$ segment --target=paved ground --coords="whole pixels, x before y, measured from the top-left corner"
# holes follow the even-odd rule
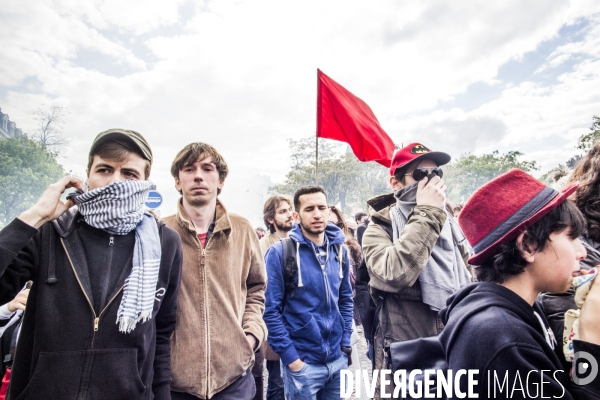
[[[356,347],[353,352],[353,364],[348,368],[352,371],[357,371],[355,370],[360,369],[363,371],[369,371],[369,378],[371,378],[371,362],[367,356],[368,347],[363,333],[362,326],[356,326],[359,338],[359,340],[355,347]],[[364,388],[362,391],[362,396],[359,398],[355,396],[351,396],[350,399],[368,399],[364,393]],[[358,355],[359,361],[358,363],[354,361],[356,352]]]
[[[358,342],[353,350],[353,365],[350,366],[349,369],[354,372],[358,369],[365,371],[369,371],[369,378],[371,375],[371,362],[366,355],[367,353],[368,347],[363,333],[362,326],[357,326],[357,331],[359,338]],[[264,397],[266,400],[266,392],[268,375],[266,365],[265,363],[263,379],[264,383]],[[353,400],[359,400],[368,399],[364,393],[364,390],[362,390],[362,397],[359,398],[353,395],[349,398]],[[355,359],[358,352],[358,363]]]

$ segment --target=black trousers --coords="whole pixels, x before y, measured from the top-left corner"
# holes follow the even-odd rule
[[[255,381],[256,393],[252,400],[262,400],[264,397],[264,385],[263,381],[264,363],[264,357],[261,347],[255,353],[255,362],[253,367],[251,371]]]

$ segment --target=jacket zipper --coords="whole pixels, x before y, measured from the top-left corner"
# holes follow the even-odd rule
[[[87,294],[83,288],[83,287],[76,271],[70,255],[65,246],[62,237],[61,239],[61,243],[66,254],[70,264],[80,288],[84,295],[87,301],[94,318],[93,319],[93,329],[94,333],[92,339],[91,348],[94,348],[95,334],[99,329],[99,322],[100,318],[106,310],[123,289],[125,285],[122,286],[101,311],[99,315],[97,316]],[[111,237],[110,243],[111,247],[114,243],[113,237]]]
[[[96,317],[94,330],[97,331],[98,331],[98,329],[99,321],[102,316],[106,310],[111,304],[113,301],[120,293],[124,288],[125,284],[121,286],[121,287],[116,293],[110,300],[105,307],[101,310],[100,314],[97,318]]]
[[[87,301],[94,318],[93,319],[94,334],[92,339],[91,348],[93,348],[94,344],[95,337],[95,333],[98,329],[99,319],[96,314],[89,298],[83,287],[76,271],[70,255],[65,246],[63,238],[61,238],[61,243],[66,254],[72,269],[80,288],[84,295]]]
[[[328,314],[331,315],[331,310],[330,297],[328,281],[326,273],[326,267],[328,263],[329,257],[329,243],[327,243],[327,247],[326,249],[327,253],[325,263],[324,265],[321,265],[321,262],[315,251],[312,251],[317,261],[321,268],[323,275],[328,307]],[[325,360],[327,360],[329,356],[329,337],[331,332],[331,328],[329,324],[329,319],[327,319],[327,332],[328,330],[326,345],[326,356]]]
[[[210,382],[210,366],[209,362],[210,356],[209,335],[208,316],[208,303],[206,285],[206,280],[207,280],[205,264],[206,256],[206,252],[205,250],[208,244],[211,239],[210,235],[206,241],[204,247],[198,238],[199,243],[201,248],[201,261],[202,273],[204,278],[205,288],[204,292],[204,296],[205,308],[204,306],[205,328],[206,333],[205,337],[206,359],[205,358],[206,372],[206,380],[207,384],[206,389],[206,395],[208,396],[209,391],[209,387],[208,382]]]

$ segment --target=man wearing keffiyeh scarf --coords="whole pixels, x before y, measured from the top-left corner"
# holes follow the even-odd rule
[[[119,331],[127,333],[134,329],[138,321],[145,322],[152,317],[161,254],[159,234],[157,225],[153,216],[144,210],[144,204],[150,189],[155,186],[149,181],[125,180],[116,182],[104,187],[85,192],[77,193],[73,198],[86,222],[94,227],[116,235],[125,235],[134,230],[136,238],[133,256],[133,269],[126,281],[124,288],[124,292],[118,314]]]
[[[86,185],[73,177],[65,177],[48,188],[37,203],[0,232],[0,300],[12,292],[21,281],[30,279],[35,282],[29,298],[11,381],[10,398],[81,399],[170,399],[170,338],[175,326],[177,311],[177,297],[181,272],[181,242],[178,234],[143,209],[148,192],[154,185],[148,180],[152,161],[152,153],[146,140],[137,132],[119,129],[112,129],[98,134],[90,150]],[[61,195],[69,188],[77,189],[62,202]]]

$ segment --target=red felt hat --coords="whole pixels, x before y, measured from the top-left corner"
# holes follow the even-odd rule
[[[545,185],[541,182],[523,171],[518,169],[513,169],[489,182],[477,190],[466,203],[459,216],[458,222],[473,248],[475,253],[468,261],[471,265],[480,265],[496,253],[499,245],[514,239],[521,233],[560,204],[578,188],[578,182],[574,183],[559,192]]]
[[[419,143],[412,143],[395,152],[394,156],[391,163],[390,171],[390,175],[393,176],[397,169],[405,166],[414,160],[422,158],[431,159],[439,166],[446,164],[452,159],[447,153],[433,151]]]

